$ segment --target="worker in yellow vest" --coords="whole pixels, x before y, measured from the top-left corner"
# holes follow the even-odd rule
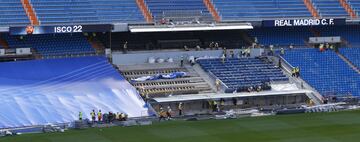
[[[101,122],[102,120],[102,115],[101,110],[99,110],[97,116],[98,114],[98,122]]]
[[[83,115],[81,111],[79,113],[79,120],[81,121],[83,116],[81,115]]]
[[[296,68],[294,66],[292,69],[292,77],[296,77]]]
[[[90,114],[92,119],[92,123],[96,122],[95,121],[96,116],[95,111],[96,110],[92,110],[92,112]]]

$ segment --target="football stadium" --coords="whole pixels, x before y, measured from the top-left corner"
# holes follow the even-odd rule
[[[214,142],[241,141],[298,142],[309,141],[328,142],[357,141],[360,137],[360,41],[360,0],[0,0],[0,141],[9,142],[58,142],[69,141],[88,142],[143,141],[199,141]]]

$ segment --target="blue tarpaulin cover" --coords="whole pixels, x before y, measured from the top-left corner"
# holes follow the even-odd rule
[[[97,110],[101,109],[104,112],[120,112],[128,114],[131,117],[147,116],[154,112],[150,112],[147,106],[134,87],[125,80],[107,61],[105,57],[82,57],[78,58],[54,59],[0,63],[0,128],[16,127],[61,123],[71,122],[78,119],[79,111],[83,112],[83,119],[90,118],[90,113],[93,109]]]

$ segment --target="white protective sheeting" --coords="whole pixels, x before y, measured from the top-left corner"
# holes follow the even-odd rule
[[[124,79],[111,65],[107,63],[106,59],[101,57],[87,57],[83,58],[61,59],[7,63],[0,64],[0,68],[4,69],[8,69],[7,71],[17,70],[17,73],[10,73],[5,76],[1,70],[0,79],[0,128],[31,126],[34,125],[42,125],[50,123],[62,123],[71,122],[78,119],[79,111],[83,112],[83,118],[90,118],[90,113],[93,109],[97,110],[100,109],[104,112],[120,112],[125,113],[132,117],[148,116],[150,113],[145,103],[138,94],[135,88]],[[31,74],[38,74],[38,77]],[[43,69],[48,67],[48,71]]]

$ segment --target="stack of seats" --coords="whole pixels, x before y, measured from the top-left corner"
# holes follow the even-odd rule
[[[360,48],[340,48],[340,53],[343,55],[359,69],[360,69]]]
[[[31,2],[40,22],[42,25],[53,24],[61,24],[65,23],[72,24],[93,23],[97,23],[100,21],[99,20],[96,14],[96,10],[92,7],[88,1],[89,0],[75,0],[77,1],[69,0],[31,0]]]
[[[317,49],[309,48],[301,48],[287,51],[283,56],[292,66],[296,66],[300,67],[301,78],[305,80],[309,84],[317,90],[320,94],[325,95],[336,95],[351,94],[356,96],[360,95],[360,83],[360,75],[347,65],[335,52],[331,51],[321,52]]]
[[[350,5],[352,8],[352,10],[353,8],[359,17],[360,14],[360,1],[356,0],[347,0]]]
[[[313,4],[319,13],[321,17],[328,18],[340,17],[345,18],[349,17],[348,13],[345,10],[341,5],[339,1],[340,0],[312,0]]]
[[[145,21],[144,17],[141,12],[136,3],[135,0],[86,0],[90,2],[91,6],[95,8],[96,12],[97,12],[98,18],[101,22],[102,23],[115,23],[119,22],[134,23],[144,23]]]
[[[214,5],[221,17],[223,21],[243,20],[246,19],[268,19],[281,18],[308,17],[312,17],[310,13],[302,0],[213,0]]]
[[[27,126],[70,123],[78,119],[79,112],[83,112],[83,119],[91,119],[90,111],[94,109],[97,110],[101,109],[104,112],[120,112],[128,114],[129,117],[141,117],[148,116],[149,111],[144,102],[137,92],[135,88],[124,79],[112,66],[105,57],[98,57],[95,56],[91,57],[35,60],[0,63],[0,79],[0,101],[1,105],[0,110],[2,113],[0,119],[0,129],[12,127],[22,127]]]
[[[161,66],[153,65],[152,69],[147,68],[145,69],[123,70],[119,67],[122,73],[126,78],[134,86],[139,90],[140,94],[144,97],[147,95],[152,98],[157,97],[165,97],[171,95],[184,95],[189,94],[208,93],[212,92],[212,91],[209,85],[195,72],[190,71],[183,67],[177,67],[171,66],[165,67]],[[154,80],[140,81],[138,82],[132,81],[133,79],[145,76],[151,76],[160,74],[161,75],[172,73],[175,72],[185,72],[187,75],[180,78],[170,79],[164,79]]]
[[[258,43],[265,45],[274,45],[287,46],[291,44],[299,46],[304,46],[309,37],[313,37],[314,35],[309,29],[308,27],[275,27],[273,28],[256,28],[252,30],[249,30],[248,33],[251,37],[257,37]]]
[[[160,19],[165,18],[170,19],[173,21],[191,21],[196,17],[200,17],[199,21],[212,19],[211,15],[204,4],[202,0],[145,0],[145,2],[156,21],[160,21]],[[171,15],[171,17],[165,17],[169,15]]]
[[[288,81],[288,78],[283,74],[282,70],[274,66],[273,64],[267,63],[260,59],[256,58],[227,58],[223,64],[220,59],[217,58],[213,59],[201,59],[197,61],[205,71],[208,71],[212,73],[226,85],[230,91],[225,92],[234,92],[235,90],[238,92],[244,92],[250,87],[256,88],[258,86],[263,86],[262,88],[265,90],[269,90],[271,89],[267,84],[271,82],[280,81]]]
[[[20,0],[1,0],[0,3],[0,26],[20,26],[29,25],[30,23],[30,22],[25,12],[21,2]]]
[[[95,54],[95,52],[94,48],[92,48],[90,44],[82,34],[58,34],[56,35],[28,35],[23,37],[23,39],[20,39],[20,37],[7,35],[8,36],[4,36],[8,43],[10,48],[33,48],[44,57],[58,56],[73,55]]]

